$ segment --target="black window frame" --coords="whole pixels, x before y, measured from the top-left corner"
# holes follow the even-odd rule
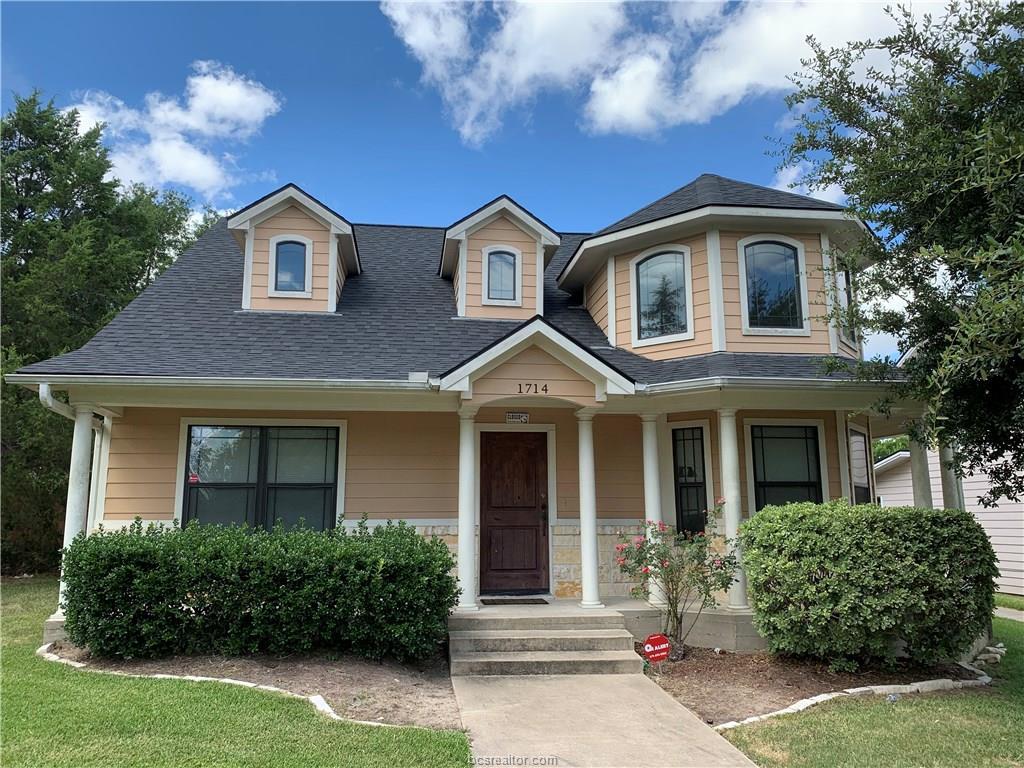
[[[633,265],[636,290],[635,300],[636,304],[636,329],[637,339],[643,341],[689,333],[689,296],[690,286],[688,285],[686,265],[687,261],[687,254],[681,250],[664,250],[652,254],[638,261]],[[684,265],[681,291],[682,299],[682,328],[665,333],[651,333],[645,335],[640,315],[642,307],[641,297],[643,288],[640,273],[640,268],[650,261],[665,256],[682,256]]]
[[[310,277],[306,270],[310,268],[309,247],[307,243],[297,240],[284,239],[274,243],[274,269],[273,282],[274,286],[273,291],[279,293],[306,293],[306,285],[310,283]],[[283,288],[279,287],[279,277],[280,273],[279,262],[279,248],[284,245],[295,245],[300,246],[303,250],[303,263],[302,288]]]
[[[764,490],[768,488],[804,487],[813,490],[812,499],[801,499],[793,501],[811,501],[815,503],[823,503],[825,491],[825,479],[822,469],[822,441],[817,425],[791,424],[751,424],[749,433],[751,457],[751,480],[754,486],[754,512],[759,511],[767,505],[764,501]],[[758,480],[759,463],[758,439],[764,437],[763,429],[782,428],[804,430],[804,436],[800,438],[775,436],[775,439],[807,440],[809,436],[813,441],[815,447],[814,456],[815,462],[813,466],[817,481],[796,481],[788,480],[780,481]],[[764,457],[762,444],[760,460],[763,469]]]
[[[705,434],[703,425],[672,426],[673,484],[675,497],[676,525],[677,532],[693,534],[706,532],[707,519],[707,501],[708,495],[707,456],[705,450]],[[696,437],[690,435],[683,438],[693,440],[700,450],[701,471],[704,478],[701,482],[684,481],[679,475],[679,433],[691,433],[696,432]],[[683,509],[683,499],[684,491],[695,490],[700,501],[698,505],[699,509]],[[698,519],[700,523],[699,528],[694,524]]]
[[[519,269],[519,258],[515,252],[501,248],[496,248],[487,252],[484,267],[487,271],[487,300],[499,302],[515,302],[519,301],[516,276]],[[512,261],[512,298],[496,297],[492,295],[493,283],[491,272],[491,258],[498,255],[511,257]]]
[[[746,300],[746,311],[747,328],[754,330],[802,331],[806,329],[806,320],[803,307],[803,292],[805,288],[802,283],[801,276],[800,250],[791,243],[768,238],[743,244],[743,254],[738,254],[738,258],[743,259]],[[791,251],[793,256],[795,297],[796,306],[795,325],[763,324],[755,318],[751,305],[752,296],[751,283],[752,272],[747,255],[748,249],[753,248],[759,245],[776,245]]]
[[[251,516],[247,512],[246,525],[271,531],[273,523],[268,514],[270,490],[288,488],[329,490],[328,499],[329,508],[325,514],[324,531],[337,527],[338,504],[339,462],[341,447],[341,429],[336,425],[310,424],[221,424],[211,421],[199,423],[189,423],[185,431],[185,452],[184,477],[180,478],[183,488],[181,516],[182,524],[186,525],[195,517],[191,501],[191,490],[205,488],[224,489],[247,488],[255,492],[255,502]],[[207,482],[190,483],[190,472],[192,448],[192,435],[195,428],[225,428],[254,430],[257,436],[258,450],[256,481],[244,483]],[[334,481],[329,483],[285,483],[268,481],[269,444],[268,434],[270,429],[322,429],[333,431],[334,443],[334,454],[330,465],[333,469]]]

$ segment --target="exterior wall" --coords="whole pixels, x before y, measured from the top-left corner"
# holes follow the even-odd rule
[[[330,235],[328,228],[296,206],[292,206],[256,225],[253,251],[251,308],[259,310],[290,311],[326,311],[328,306]],[[276,235],[299,234],[313,241],[312,278],[312,298],[288,298],[268,296],[270,255],[269,249],[270,239]],[[340,290],[341,278],[334,290]],[[338,274],[343,272],[339,264]]]
[[[691,252],[691,264],[692,284],[690,291],[690,299],[693,303],[694,339],[690,340],[648,345],[636,348],[632,347],[632,316],[635,300],[631,286],[630,261],[642,251],[635,251],[615,256],[615,300],[616,342],[618,346],[648,358],[659,360],[712,352],[710,292],[709,288],[706,235],[702,234],[670,242],[688,246]]]
[[[526,320],[537,313],[537,258],[538,238],[526,232],[505,215],[500,217],[470,234],[468,238],[466,280],[466,316]],[[522,306],[506,306],[484,305],[482,298],[482,288],[483,248],[495,245],[510,245],[522,253]]]
[[[987,475],[981,474],[962,478],[966,508],[973,513],[988,534],[999,561],[1000,575],[997,580],[998,590],[1013,594],[1024,595],[1024,503],[1000,499],[997,507],[991,508],[982,507],[978,500],[988,491],[989,483]],[[876,474],[876,496],[881,498],[882,507],[913,506],[913,497],[910,462],[907,460]],[[936,451],[929,451],[929,464],[933,503],[941,506],[942,494],[939,456]]]
[[[597,325],[607,336],[609,319],[608,306],[608,269],[599,269],[586,287],[586,307]]]
[[[826,354],[830,351],[829,330],[826,318],[825,278],[823,268],[820,236],[816,234],[781,232],[777,233],[800,241],[804,246],[806,265],[805,281],[807,290],[811,332],[810,336],[773,335],[743,335],[737,242],[741,239],[756,232],[722,232],[720,236],[725,318],[726,349],[731,352],[784,352]]]
[[[493,400],[527,395],[543,398],[557,398],[585,406],[595,405],[595,384],[539,348],[531,347],[519,353],[472,382],[472,403],[483,403]],[[548,388],[545,393],[540,387]]]
[[[581,556],[579,527],[574,525],[557,525],[552,530],[553,538],[552,543],[553,553],[552,594],[556,597],[581,597]],[[628,577],[622,574],[615,562],[615,546],[623,535],[639,535],[644,533],[643,523],[638,524],[598,525],[599,592],[602,597],[626,597],[637,583],[629,581]]]

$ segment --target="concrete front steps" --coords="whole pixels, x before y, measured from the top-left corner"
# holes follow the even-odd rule
[[[616,612],[599,610],[561,610],[550,606],[517,606],[485,608],[475,613],[457,614],[449,618],[450,666],[452,676],[487,675],[588,674],[622,674],[642,672],[643,661],[633,650],[634,637],[626,628],[622,615]]]

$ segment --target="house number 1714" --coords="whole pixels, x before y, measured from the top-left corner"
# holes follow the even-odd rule
[[[520,382],[518,385],[518,394],[547,394],[549,390],[547,384],[540,384],[533,382]]]

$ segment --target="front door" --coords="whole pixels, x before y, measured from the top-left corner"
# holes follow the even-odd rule
[[[542,432],[485,432],[481,433],[480,541],[481,559],[481,593],[535,593],[548,591],[547,438]]]

